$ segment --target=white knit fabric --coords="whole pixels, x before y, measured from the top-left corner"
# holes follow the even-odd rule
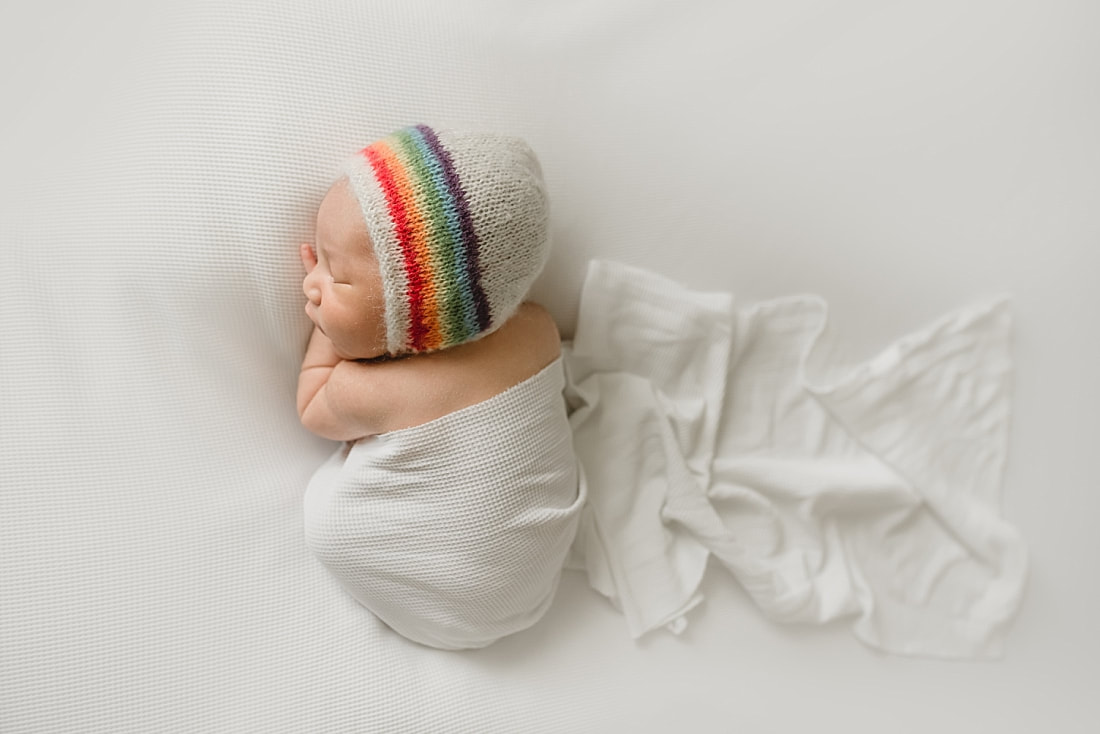
[[[402,635],[426,645],[447,649],[478,648],[535,624],[552,601],[586,496],[572,448],[572,435],[565,411],[563,366],[560,357],[535,375],[492,398],[418,426],[366,438],[337,450],[312,478],[304,500],[307,543],[351,595]]]

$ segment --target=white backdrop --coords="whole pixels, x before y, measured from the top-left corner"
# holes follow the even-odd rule
[[[1093,688],[1100,677],[1097,498],[1089,460],[1099,440],[1100,299],[1091,282],[1100,267],[1100,50],[1100,6],[1087,1],[865,2],[386,2],[9,3],[0,8],[0,425],[0,731],[703,731],[1092,731],[1100,711]],[[341,156],[397,126],[418,122],[499,129],[527,136],[543,161],[554,203],[555,252],[535,291],[569,335],[586,262],[600,256],[655,270],[696,288],[734,291],[742,301],[809,291],[826,298],[837,330],[854,357],[981,295],[1014,293],[1016,392],[1004,511],[1031,547],[1030,583],[1003,661],[975,665],[878,656],[854,640],[844,624],[813,630],[769,624],[719,568],[712,568],[685,635],[628,640],[621,617],[576,574],[567,575],[549,616],[529,631],[479,652],[456,655],[414,647],[386,632],[344,596],[302,545],[300,503],[306,480],[330,448],[298,426],[292,395],[306,335],[296,250]]]

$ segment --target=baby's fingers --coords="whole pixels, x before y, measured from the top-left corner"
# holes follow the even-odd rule
[[[302,243],[299,248],[299,252],[302,263],[307,273],[311,271],[317,265],[317,260],[314,251],[309,243]]]

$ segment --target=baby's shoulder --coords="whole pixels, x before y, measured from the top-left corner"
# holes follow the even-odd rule
[[[542,306],[529,302],[523,304],[507,322],[495,331],[478,340],[437,352],[386,362],[376,373],[384,383],[384,390],[395,397],[387,431],[419,425],[486,400],[535,375],[559,357],[561,350],[559,331],[551,315]]]
[[[520,369],[534,374],[558,357],[561,351],[560,332],[550,313],[542,306],[534,302],[523,302],[513,316],[496,332],[483,339],[492,355],[507,360],[510,353],[518,358],[516,363],[526,363],[526,367]],[[496,343],[489,342],[497,336]]]

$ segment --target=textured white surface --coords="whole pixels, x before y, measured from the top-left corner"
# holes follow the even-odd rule
[[[1091,565],[1100,555],[1093,456],[1099,432],[1098,256],[1100,11],[1089,1],[645,3],[621,2],[127,3],[6,4],[0,10],[0,194],[0,321],[0,730],[7,731],[689,731],[1092,731],[1097,717],[1100,594]],[[339,159],[381,133],[420,120],[457,127],[489,125],[525,136],[540,155],[550,188],[556,249],[535,291],[569,332],[587,259],[601,257],[639,264],[698,289],[731,290],[748,300],[812,291],[827,299],[844,346],[857,357],[977,296],[1014,293],[1016,397],[1003,509],[1032,549],[1029,589],[1002,662],[962,665],[879,657],[852,643],[848,630],[781,627],[766,621],[716,568],[703,582],[707,598],[683,636],[630,642],[619,615],[571,573],[546,617],[531,630],[475,653],[443,653],[405,645],[362,613],[303,547],[301,501],[306,481],[332,448],[298,427],[292,393],[306,334],[296,250]]]

